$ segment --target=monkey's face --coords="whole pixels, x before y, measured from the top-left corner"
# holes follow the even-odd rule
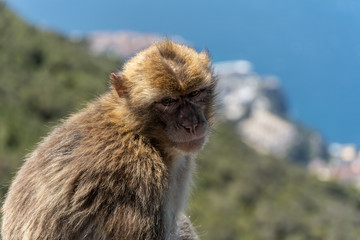
[[[182,95],[164,97],[159,101],[155,102],[155,113],[164,130],[164,134],[165,134],[169,144],[178,149],[187,152],[193,152],[201,149],[205,142],[208,130],[208,121],[206,117],[206,111],[212,96],[212,88],[201,88]]]
[[[140,53],[126,63],[121,73],[111,75],[112,85],[117,92],[120,98],[126,98],[130,111],[134,113],[142,124],[141,128],[144,133],[152,139],[154,143],[159,144],[166,148],[170,147],[178,149],[185,152],[191,152],[200,150],[204,144],[207,135],[208,129],[215,111],[214,104],[214,88],[216,84],[216,79],[213,74],[210,58],[207,52],[197,53],[194,49],[167,41],[154,45]]]

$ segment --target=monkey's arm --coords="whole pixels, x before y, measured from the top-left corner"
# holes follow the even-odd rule
[[[179,238],[179,240],[199,240],[199,238],[194,229],[188,217],[183,213],[182,213],[177,221],[177,235]]]

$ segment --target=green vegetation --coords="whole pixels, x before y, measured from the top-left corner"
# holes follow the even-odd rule
[[[285,240],[349,240],[358,239],[360,235],[360,214],[357,191],[332,183],[322,183],[307,174],[304,169],[287,161],[276,159],[256,153],[241,142],[230,124],[221,124],[216,129],[205,151],[199,155],[198,173],[195,179],[197,186],[191,199],[189,210],[193,222],[203,239]],[[62,118],[82,107],[87,100],[95,97],[107,88],[107,74],[121,65],[117,61],[103,57],[97,57],[88,52],[85,41],[72,41],[51,32],[29,26],[7,9],[4,3],[0,2],[0,198],[3,198],[11,179],[20,166],[25,155],[35,148],[37,142]]]
[[[37,29],[28,25],[7,9],[4,3],[0,1],[0,140],[0,199],[4,194],[10,178],[21,164],[24,156],[32,150],[41,137],[46,135],[50,128],[63,117],[80,108],[89,99],[93,98],[107,88],[108,73],[120,66],[119,62],[102,57],[94,57],[88,50],[85,41],[70,41],[64,37],[49,31]]]
[[[205,150],[199,157],[198,175],[195,179],[197,185],[192,196],[189,212],[195,225],[204,239],[213,240],[230,240],[234,239],[249,240],[349,240],[359,239],[360,234],[360,214],[358,198],[358,192],[351,188],[346,188],[336,183],[324,183],[308,175],[305,169],[288,161],[271,158],[257,153],[243,144],[234,131],[232,126],[226,125],[220,125],[216,130]]]

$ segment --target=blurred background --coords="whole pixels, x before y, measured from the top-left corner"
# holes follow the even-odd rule
[[[219,78],[219,121],[208,145],[198,158],[198,172],[195,178],[196,186],[190,200],[188,212],[202,239],[283,240],[336,240],[359,239],[360,233],[360,133],[360,93],[360,2],[355,0],[324,0],[310,1],[276,0],[272,1],[260,0],[221,1],[217,0],[179,1],[106,0],[102,1],[38,0],[0,0],[0,200],[4,198],[9,184],[25,158],[51,129],[70,114],[82,108],[88,101],[106,91],[109,73],[120,69],[123,62],[138,51],[167,36],[175,41],[187,44],[199,50],[208,49],[214,62],[214,70]]]

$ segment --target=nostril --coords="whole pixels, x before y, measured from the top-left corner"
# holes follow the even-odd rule
[[[180,119],[179,117],[178,125],[185,129],[185,130],[193,135],[195,135],[196,130],[199,124],[199,122],[197,118],[193,116],[190,116],[186,117],[180,114]]]
[[[182,127],[186,129],[186,130],[192,134],[195,134],[196,127],[199,125],[196,123],[193,124],[182,124]]]

